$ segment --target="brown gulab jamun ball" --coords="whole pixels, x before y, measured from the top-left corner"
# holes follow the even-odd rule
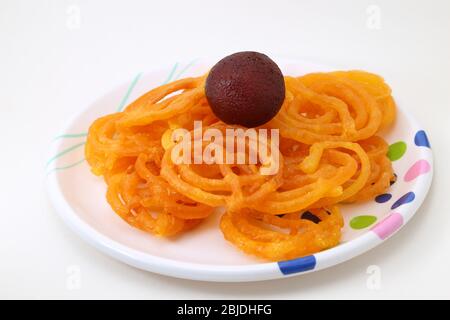
[[[206,80],[205,91],[208,102],[213,112],[219,119],[228,124],[241,125],[247,127],[254,127],[262,125],[269,121],[277,114],[280,109],[285,97],[285,86],[283,74],[275,62],[265,55],[257,52],[252,52],[248,51],[235,53],[224,58],[214,65],[209,74]]]

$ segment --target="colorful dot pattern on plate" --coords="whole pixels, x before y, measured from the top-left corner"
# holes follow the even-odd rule
[[[406,152],[407,148],[407,144],[403,141],[399,141],[395,143],[394,143],[389,146],[388,155],[388,156],[391,161],[395,161],[398,160],[403,157],[403,156]]]
[[[414,192],[408,192],[402,196],[392,205],[391,209],[395,209],[403,205],[410,203],[415,200],[415,196]]]
[[[278,262],[278,266],[281,272],[285,275],[301,272],[303,272],[314,269],[316,265],[316,257],[313,255],[309,255],[311,256],[307,256],[295,259],[283,261]]]
[[[383,240],[390,236],[391,235],[401,227],[403,223],[403,218],[401,214],[397,213],[392,213],[372,228],[372,231],[376,233],[379,237],[379,238]]]
[[[414,141],[417,146],[421,146],[431,148],[428,138],[425,132],[426,131],[421,130],[417,132],[415,136]]]
[[[350,225],[352,229],[358,230],[366,228],[370,226],[377,221],[377,217],[372,215],[360,215],[362,216],[357,216],[351,219],[350,224]]]
[[[412,167],[407,171],[404,178],[405,182],[409,182],[415,179],[419,176],[427,173],[431,170],[431,166],[427,160],[421,159],[414,163]]]
[[[392,195],[388,193],[383,194],[379,195],[375,198],[375,200],[378,204],[379,203],[384,203],[388,201],[392,198]]]

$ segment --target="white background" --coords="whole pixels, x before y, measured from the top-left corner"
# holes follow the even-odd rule
[[[450,298],[450,177],[448,167],[450,163],[450,1],[348,1],[196,1],[90,1],[74,0],[34,1],[0,0],[0,298],[7,298],[263,298],[287,299],[320,298]],[[408,225],[384,244],[358,258],[326,270],[292,278],[258,283],[224,284],[179,280],[140,271],[109,258],[89,246],[71,232],[59,219],[49,204],[44,189],[44,167],[47,148],[63,122],[97,97],[117,85],[133,78],[138,72],[196,57],[219,56],[242,50],[257,50],[268,54],[302,58],[343,68],[361,68],[382,74],[392,86],[395,94],[428,132],[435,156],[435,176],[432,188],[422,208]],[[366,270],[371,264],[381,267],[381,289],[368,289]],[[73,290],[66,284],[73,269],[81,271],[80,287]],[[370,20],[373,7],[380,12],[380,28]],[[80,26],[73,23],[73,15],[80,10]]]

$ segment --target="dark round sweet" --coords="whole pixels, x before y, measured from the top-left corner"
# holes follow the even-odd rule
[[[285,97],[285,86],[283,74],[275,62],[265,55],[257,52],[239,52],[228,56],[219,61],[211,70],[206,80],[205,90],[207,99],[213,112],[219,119],[228,124],[232,124],[241,125],[247,127],[254,127],[259,126],[269,121],[277,114],[280,109]]]

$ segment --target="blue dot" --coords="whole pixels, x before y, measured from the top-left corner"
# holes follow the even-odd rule
[[[407,193],[401,197],[392,205],[391,209],[395,209],[402,205],[412,202],[415,198],[415,194],[413,192],[409,192]]]
[[[316,264],[316,259],[314,255],[311,255],[299,258],[285,261],[281,261],[277,263],[281,272],[285,275],[312,270],[315,268]]]
[[[379,203],[384,203],[388,201],[392,198],[392,195],[388,193],[383,194],[379,195],[375,198],[375,200],[378,204]]]
[[[422,146],[426,147],[431,148],[430,145],[428,138],[425,132],[426,131],[421,130],[417,132],[415,136],[414,141],[417,146]]]

